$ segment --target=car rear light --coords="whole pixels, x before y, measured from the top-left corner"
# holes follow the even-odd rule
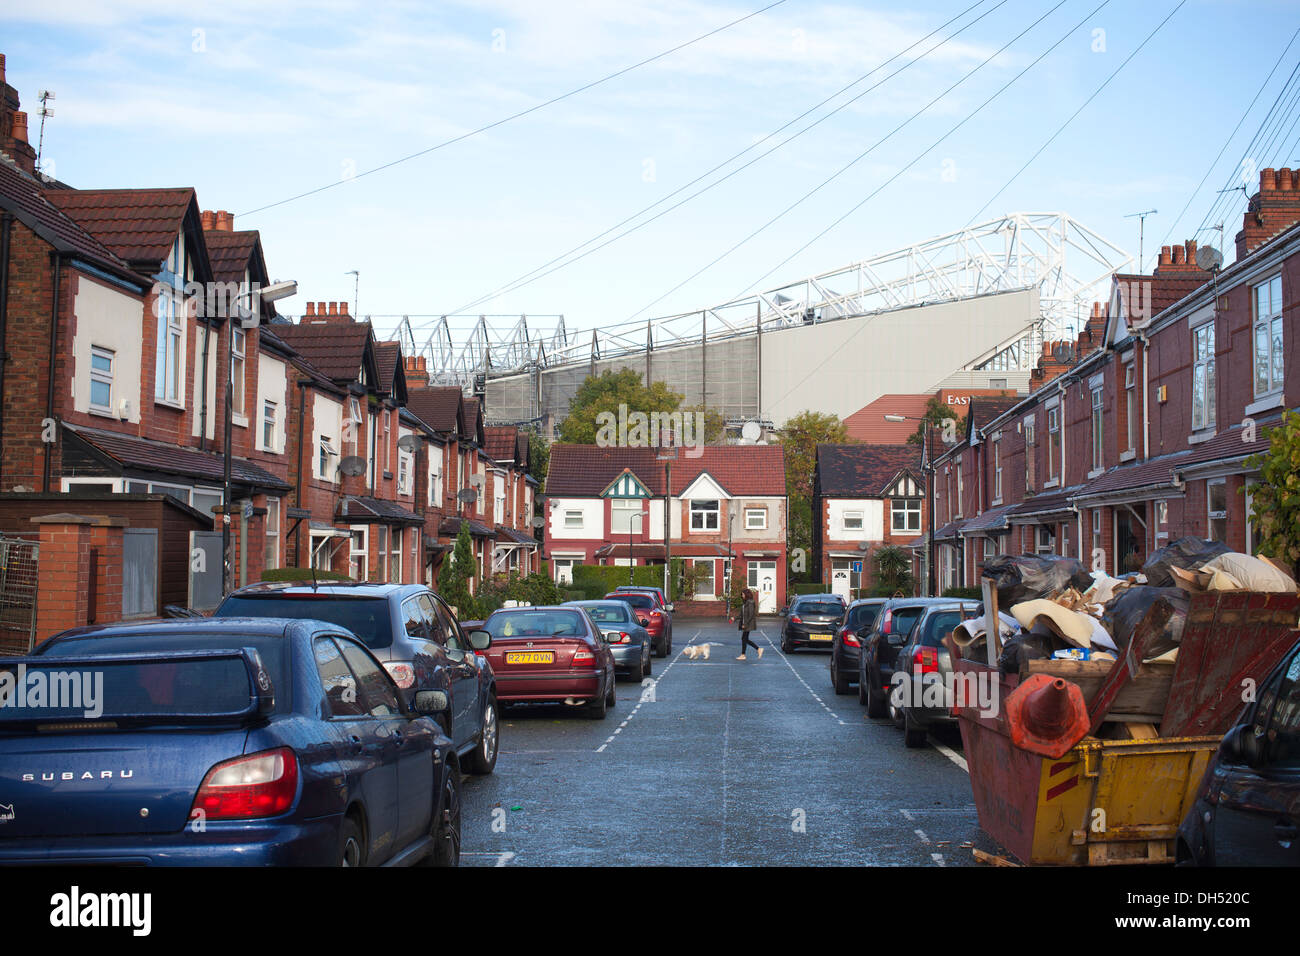
[[[797,614],[790,617],[790,622],[796,624],[802,624],[802,620]]]
[[[913,671],[918,674],[937,673],[938,669],[938,654],[936,649],[923,647],[915,650],[913,657]]]
[[[882,635],[889,635],[892,631],[892,610],[886,610],[881,625],[881,631]]]
[[[572,665],[577,666],[596,666],[595,654],[589,650],[582,649],[575,652],[572,659]]]
[[[651,618],[656,621],[660,621],[663,617],[663,613],[659,610],[655,610],[651,612]]]
[[[384,667],[399,688],[408,689],[414,686],[415,680],[415,672],[412,664],[405,662],[385,662]]]
[[[841,630],[841,634],[842,642],[848,646],[861,647],[860,642],[857,636],[851,629],[846,627]]]
[[[282,814],[292,806],[297,792],[298,768],[295,754],[291,748],[284,747],[237,758],[220,763],[211,768],[205,777],[194,800],[190,816],[194,817],[201,811],[201,819],[211,820],[267,817]]]

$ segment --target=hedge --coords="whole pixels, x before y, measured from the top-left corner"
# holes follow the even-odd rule
[[[339,572],[318,569],[314,571],[310,568],[276,568],[263,571],[261,580],[265,582],[311,582],[314,576],[316,581],[352,581],[352,577]]]
[[[616,587],[629,584],[629,568],[625,566],[577,565],[573,567],[572,591],[580,592],[583,600],[599,600]],[[663,566],[659,565],[633,566],[631,583],[640,586],[663,587]]]
[[[830,587],[822,582],[812,582],[810,583],[795,583],[788,586],[788,591],[795,595],[802,595],[830,593]]]
[[[969,587],[949,587],[942,592],[942,597],[949,597],[967,599],[982,600],[983,597],[981,588]]]

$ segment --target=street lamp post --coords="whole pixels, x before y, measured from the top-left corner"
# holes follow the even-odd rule
[[[634,584],[633,532],[633,521],[640,521],[644,526],[644,512],[639,512],[630,516],[629,523],[629,586]]]
[[[934,423],[930,418],[889,414],[885,414],[884,419],[891,422],[915,421],[922,422],[924,426],[923,451],[923,469],[926,473],[928,508],[926,559],[926,588],[927,596],[936,596],[935,541],[935,471],[933,459],[932,431]]]
[[[255,287],[239,294],[235,301],[227,336],[227,386],[225,390],[223,438],[222,571],[222,595],[228,594],[231,589],[231,577],[233,569],[231,550],[232,464],[233,374],[233,354],[234,324],[237,320],[243,329],[252,328],[260,324],[261,304],[273,302],[297,294],[297,282],[292,280],[274,283],[261,289]],[[262,300],[247,310],[239,303],[247,297],[251,306],[254,295]]]

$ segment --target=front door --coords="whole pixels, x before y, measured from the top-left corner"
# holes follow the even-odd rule
[[[841,597],[847,604],[850,598],[852,563],[850,559],[837,558],[832,560],[831,585],[831,592]]]
[[[777,605],[776,598],[776,561],[750,561],[747,585],[758,592],[757,613],[762,614],[771,614],[776,612]]]

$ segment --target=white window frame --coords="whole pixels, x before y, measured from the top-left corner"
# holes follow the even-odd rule
[[[185,330],[183,321],[184,301],[181,291],[171,286],[160,286],[157,301],[158,316],[155,391],[155,401],[176,407],[183,407],[183,396],[181,388],[181,368]]]
[[[91,349],[89,370],[90,388],[88,399],[90,411],[114,415],[113,396],[115,351],[107,348],[92,345]],[[94,400],[95,388],[96,384],[108,386],[108,399],[107,404],[97,404]],[[95,368],[95,359],[106,359],[108,363],[108,370]]]
[[[1251,299],[1253,316],[1251,347],[1254,397],[1258,398],[1276,394],[1283,390],[1283,353],[1285,349],[1281,274],[1280,272],[1253,286]],[[1267,311],[1261,313],[1261,293],[1268,297]],[[1260,332],[1265,335],[1264,354],[1260,354]],[[1261,357],[1266,368],[1261,369]],[[1264,375],[1261,388],[1261,371]]]
[[[921,530],[921,520],[922,498],[899,498],[891,500],[891,528],[893,532],[902,533]]]
[[[348,527],[351,535],[349,566],[353,571],[353,578],[358,581],[364,581],[369,580],[368,574],[369,570],[368,562],[369,548],[369,525],[353,525]],[[357,536],[359,534],[362,546],[359,550],[356,546]]]
[[[1102,541],[1102,511],[1099,507],[1092,509],[1092,541],[1094,553],[1098,550],[1103,548]]]
[[[1207,538],[1226,544],[1228,535],[1228,495],[1226,478],[1219,477],[1206,480],[1206,505],[1207,523],[1206,528]],[[1212,502],[1213,490],[1216,486],[1221,486],[1223,490],[1223,510],[1219,511],[1213,510]],[[1213,526],[1216,521],[1223,521],[1223,539],[1213,538]]]
[[[1000,504],[1002,500],[1002,470],[1000,449],[1001,443],[1000,434],[991,438],[991,445],[994,473],[993,504]]]
[[[1123,364],[1124,376],[1124,386],[1126,398],[1126,451],[1135,452],[1137,432],[1136,425],[1136,408],[1137,404],[1136,387],[1136,372],[1135,361],[1130,360]]]
[[[585,526],[585,515],[583,511],[579,509],[565,509],[563,517],[563,527],[567,530],[582,530]]]
[[[1098,385],[1090,390],[1091,400],[1092,446],[1092,468],[1094,472],[1102,470],[1104,466],[1104,405],[1103,386]]]
[[[1210,320],[1191,329],[1192,349],[1192,374],[1191,395],[1192,431],[1197,432],[1214,428],[1216,424],[1217,410],[1215,372],[1215,322]],[[1202,411],[1198,416],[1198,400]]]
[[[1031,492],[1037,489],[1036,448],[1035,416],[1029,415],[1023,421],[1022,426],[1025,442],[1026,491]]]
[[[744,512],[746,530],[767,530],[768,526],[767,519],[767,509],[747,507]]]
[[[389,582],[402,583],[403,557],[403,528],[399,526],[389,528],[388,535],[389,543],[388,578]]]
[[[439,463],[435,463],[431,456],[430,461],[428,499],[429,505],[433,507],[441,507],[443,500],[441,478],[441,467]]]
[[[281,567],[280,546],[281,499],[267,497],[267,513],[265,519],[265,538],[264,569],[272,569]]]
[[[320,473],[320,480],[333,482],[335,480],[328,475],[329,459],[338,457],[338,452],[333,448],[330,436],[322,434],[318,436],[317,446],[318,450],[317,461]]]
[[[232,402],[232,424],[247,427],[246,408],[246,360],[247,338],[246,332],[232,318],[231,323],[232,341],[231,346],[230,386]]]
[[[1047,420],[1048,440],[1047,444],[1048,474],[1045,487],[1053,486],[1063,483],[1064,467],[1064,457],[1063,412],[1062,405],[1058,403],[1047,408]],[[1059,449],[1059,456],[1055,451],[1054,446]]]
[[[277,453],[279,449],[278,436],[278,406],[276,402],[267,399],[263,401],[261,435],[263,450],[272,453]]]
[[[704,582],[703,578],[697,585],[694,598],[707,600],[716,598],[717,572],[714,558],[697,558],[692,560],[692,565],[696,567],[703,565],[709,567],[708,586],[707,590],[700,589]]]
[[[643,513],[642,499],[622,498],[610,498],[610,534],[635,534],[639,531],[634,526],[633,515]],[[645,527],[643,518],[641,530]]]
[[[689,507],[691,531],[705,533],[718,531],[720,527],[721,500],[717,499],[691,499]],[[710,503],[712,507],[707,507]]]
[[[956,517],[960,518],[963,517],[964,504],[963,499],[963,479],[962,466],[960,460],[954,465],[954,471],[956,482]]]
[[[865,514],[862,510],[843,511],[842,521],[843,531],[862,531],[865,526]],[[850,524],[851,521],[857,524]]]

